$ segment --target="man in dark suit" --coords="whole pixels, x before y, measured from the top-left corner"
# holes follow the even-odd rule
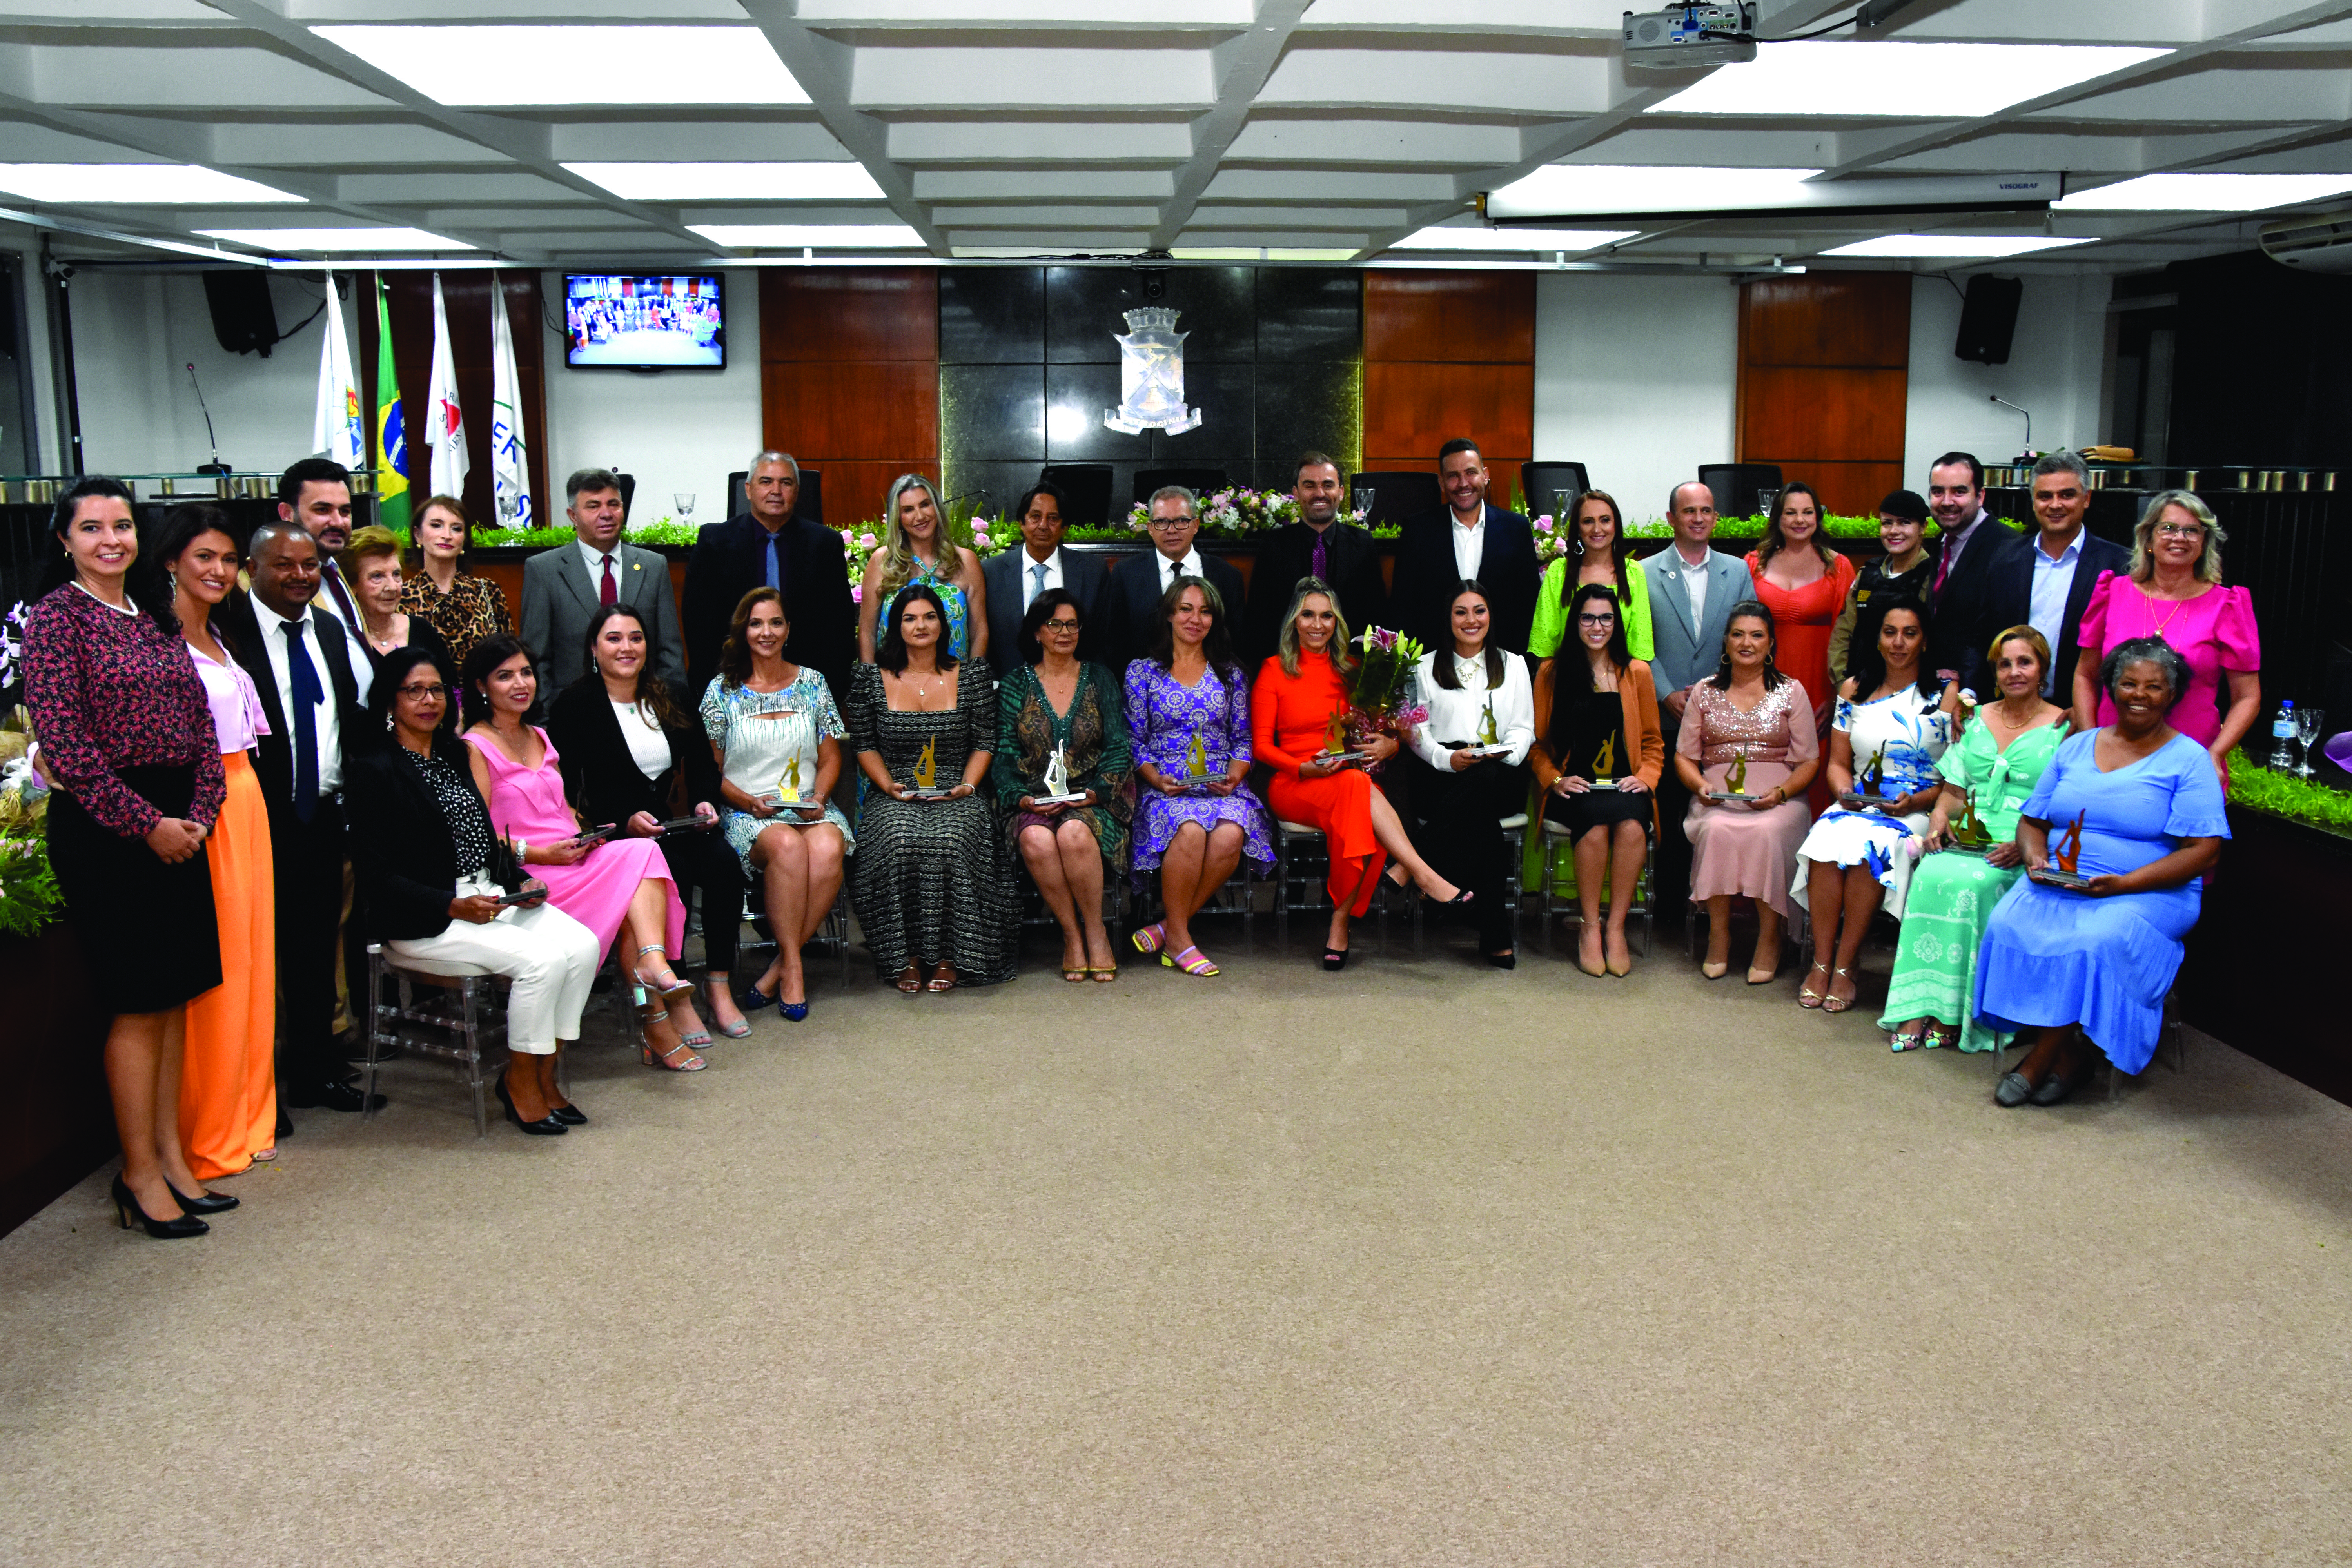
[[[2013,625],[2031,625],[2044,637],[2053,656],[2042,693],[2063,707],[2071,703],[2074,675],[2080,653],[2077,638],[2081,616],[2102,572],[2127,574],[2131,553],[2125,546],[2090,535],[2084,521],[2091,498],[2087,466],[2075,452],[2062,451],[2041,458],[2032,472],[2032,499],[2038,527],[2024,549],[2009,551],[1996,563],[1989,585],[1991,626],[1983,641]],[[1996,693],[1979,689],[1979,697],[1989,701]],[[1984,647],[1976,648],[1980,672]]]
[[[255,682],[270,728],[256,747],[256,773],[268,805],[274,871],[277,975],[283,1001],[278,1089],[280,1106],[354,1111],[364,1108],[334,1034],[345,871],[344,817],[341,795],[343,753],[368,740],[365,713],[358,702],[357,673],[365,664],[337,617],[316,607],[321,567],[316,541],[298,522],[264,523],[248,541],[249,594],[232,595],[221,611],[237,659]]]
[[[795,516],[801,481],[795,459],[781,451],[762,451],[753,458],[745,481],[749,512],[700,530],[685,574],[681,610],[689,686],[680,698],[691,708],[717,673],[718,658],[741,595],[758,586],[776,586],[783,598],[791,633],[782,652],[787,660],[816,669],[828,681],[837,702],[844,700],[856,649],[856,606],[852,599],[841,535],[823,524]]]
[[[1239,571],[1227,562],[1195,549],[1193,542],[1198,530],[1198,500],[1190,489],[1170,486],[1154,492],[1149,502],[1150,552],[1122,559],[1111,572],[1103,601],[1107,613],[1097,618],[1108,623],[1104,650],[1091,655],[1122,679],[1127,664],[1147,652],[1155,636],[1158,604],[1169,585],[1178,574],[1203,578],[1219,593],[1230,626],[1235,606],[1244,603],[1244,585]]]
[[[1022,497],[1015,512],[1023,541],[1022,549],[1001,551],[982,564],[989,623],[988,658],[999,677],[1028,660],[1031,652],[1019,635],[1028,607],[1039,594],[1056,587],[1073,595],[1084,623],[1077,657],[1096,660],[1109,646],[1108,626],[1096,624],[1109,571],[1099,556],[1065,550],[1064,494],[1056,485],[1042,480]]]
[[[1442,447],[1438,468],[1445,502],[1436,510],[1404,521],[1397,549],[1390,611],[1395,628],[1418,639],[1426,648],[1451,648],[1450,606],[1457,583],[1478,580],[1487,592],[1491,618],[1490,642],[1496,648],[1523,653],[1528,647],[1541,574],[1528,518],[1487,502],[1488,476],[1475,441],[1454,438]]]
[[[2026,541],[1984,510],[1983,465],[1969,453],[1954,451],[1931,464],[1928,504],[1940,530],[1929,636],[1930,665],[1941,676],[1948,672],[1981,699],[1990,700],[1990,679],[1981,668],[1985,644],[2008,622],[2000,620],[1990,588],[2004,563],[2014,565]]]
[[[525,562],[520,637],[537,665],[542,701],[550,701],[588,669],[585,638],[590,620],[603,605],[617,603],[635,608],[646,625],[655,671],[681,702],[690,706],[678,620],[667,557],[621,540],[625,510],[618,480],[608,469],[583,469],[566,480],[567,510],[576,541],[541,552]]]
[[[1301,455],[1295,468],[1294,495],[1303,521],[1284,526],[1265,537],[1255,552],[1245,625],[1239,627],[1241,649],[1252,668],[1276,652],[1282,621],[1299,579],[1314,574],[1328,584],[1339,597],[1340,613],[1353,635],[1386,617],[1389,591],[1382,574],[1380,549],[1367,530],[1342,520],[1343,483],[1339,467],[1322,452],[1309,451]]]

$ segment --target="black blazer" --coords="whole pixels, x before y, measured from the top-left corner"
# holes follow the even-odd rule
[[[784,595],[791,634],[782,651],[785,660],[816,668],[827,681],[838,704],[845,701],[849,670],[856,658],[856,610],[851,595],[841,535],[821,524],[796,517],[777,535],[783,544]],[[718,673],[718,658],[741,595],[764,584],[767,532],[750,513],[701,528],[688,565],[680,595],[688,689],[672,694],[690,710]]]
[[[988,660],[999,679],[1025,661],[1026,649],[1021,645],[1019,631],[1025,615],[1024,577],[1032,564],[1024,549],[1018,542],[982,563],[982,574],[987,595],[989,631]],[[1075,597],[1087,629],[1081,633],[1080,658],[1093,659],[1095,647],[1108,643],[1107,629],[1095,624],[1107,608],[1102,600],[1109,572],[1101,556],[1065,547],[1060,552],[1064,588]]]
[[[236,658],[253,679],[271,731],[257,738],[253,755],[257,776],[273,820],[291,811],[294,772],[291,752],[292,729],[278,696],[275,675],[265,649],[265,634],[249,594],[236,589],[219,609],[233,642]],[[309,619],[318,660],[325,667],[336,706],[346,787],[354,758],[373,749],[366,711],[359,705],[352,643],[340,620],[313,607]]]
[[[1087,656],[1123,679],[1126,665],[1147,652],[1154,634],[1154,617],[1161,592],[1156,552],[1122,557],[1112,568],[1104,597],[1108,637]],[[1244,603],[1245,584],[1238,569],[1217,555],[1197,549],[1206,579],[1229,608]]]
[[[2080,538],[2080,547],[2059,634],[2052,647],[2053,687],[2062,706],[2068,706],[2080,650],[2078,641],[2079,621],[2101,573],[2128,574],[2131,553],[2125,546],[2092,535],[2085,527]],[[1994,567],[1989,588],[1990,624],[1975,649],[1977,673],[1989,681],[1991,676],[1983,667],[1984,644],[2007,626],[2029,623],[2037,546],[2033,533],[2023,536],[2024,549],[2004,552]],[[1979,698],[1989,701],[1995,693],[1978,687]],[[1961,565],[1967,566],[1969,555],[1964,552]]]
[[[428,650],[440,659],[448,671],[452,686],[441,728],[454,735],[458,732],[462,706],[457,689],[459,673],[457,663],[446,639],[422,615],[411,614],[407,646]],[[380,653],[362,637],[357,646],[367,659],[373,675],[379,674],[388,655]]]
[[[1450,610],[1454,586],[1461,579],[1454,556],[1451,510],[1443,506],[1402,523],[1394,568],[1394,588],[1389,610],[1392,628],[1417,638],[1427,649],[1451,648]],[[1528,519],[1489,503],[1484,508],[1485,533],[1478,579],[1488,593],[1491,616],[1489,646],[1512,653],[1527,651],[1541,575]]]
[[[2009,578],[2023,561],[2021,552],[2032,547],[2030,541],[1995,518],[1988,517],[1969,540],[1956,566],[1935,595],[1929,635],[1930,670],[1956,670],[1961,686],[1990,700],[1983,675],[1983,652],[1993,633],[2016,621],[2000,619],[2000,605],[1996,601],[1996,584]]]
[[[1245,668],[1253,668],[1276,652],[1282,621],[1298,580],[1310,574],[1316,532],[1305,523],[1292,523],[1267,534],[1256,550],[1245,620],[1234,631]],[[1386,616],[1390,594],[1382,574],[1380,547],[1364,528],[1336,521],[1326,534],[1326,579],[1339,596],[1340,612],[1354,634]]]
[[[449,926],[457,880],[455,838],[436,797],[417,773],[399,754],[395,745],[380,746],[345,763],[345,790],[351,820],[366,827],[349,836],[356,871],[360,927],[373,942],[433,937]],[[468,752],[464,743],[436,732],[435,752],[451,764],[469,793],[474,792]],[[520,888],[523,879],[515,867],[499,868],[495,852],[489,872],[509,892]]]
[[[551,705],[546,727],[558,753],[568,798],[590,826],[625,822],[637,812],[646,810],[660,819],[681,816],[704,800],[723,810],[718,768],[709,739],[698,725],[663,727],[671,752],[671,765],[655,779],[647,779],[632,757],[601,678],[593,676],[572,684]],[[682,773],[686,786],[682,798],[676,792]]]

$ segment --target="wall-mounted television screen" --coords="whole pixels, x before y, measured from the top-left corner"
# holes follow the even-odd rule
[[[717,275],[567,275],[565,280],[565,325],[568,366],[625,368],[724,367],[725,343],[721,279]]]

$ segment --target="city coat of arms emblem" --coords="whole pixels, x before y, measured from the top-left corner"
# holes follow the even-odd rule
[[[1129,435],[1156,428],[1171,435],[1193,429],[1202,423],[1200,409],[1185,407],[1182,350],[1185,334],[1173,331],[1180,310],[1154,306],[1123,312],[1129,332],[1114,336],[1121,350],[1122,405],[1104,412],[1105,426]]]

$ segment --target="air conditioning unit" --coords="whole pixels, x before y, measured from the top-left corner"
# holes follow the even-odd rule
[[[2313,273],[2352,274],[2352,209],[2301,216],[2266,225],[2259,231],[2258,241],[2263,253],[2284,265]]]

